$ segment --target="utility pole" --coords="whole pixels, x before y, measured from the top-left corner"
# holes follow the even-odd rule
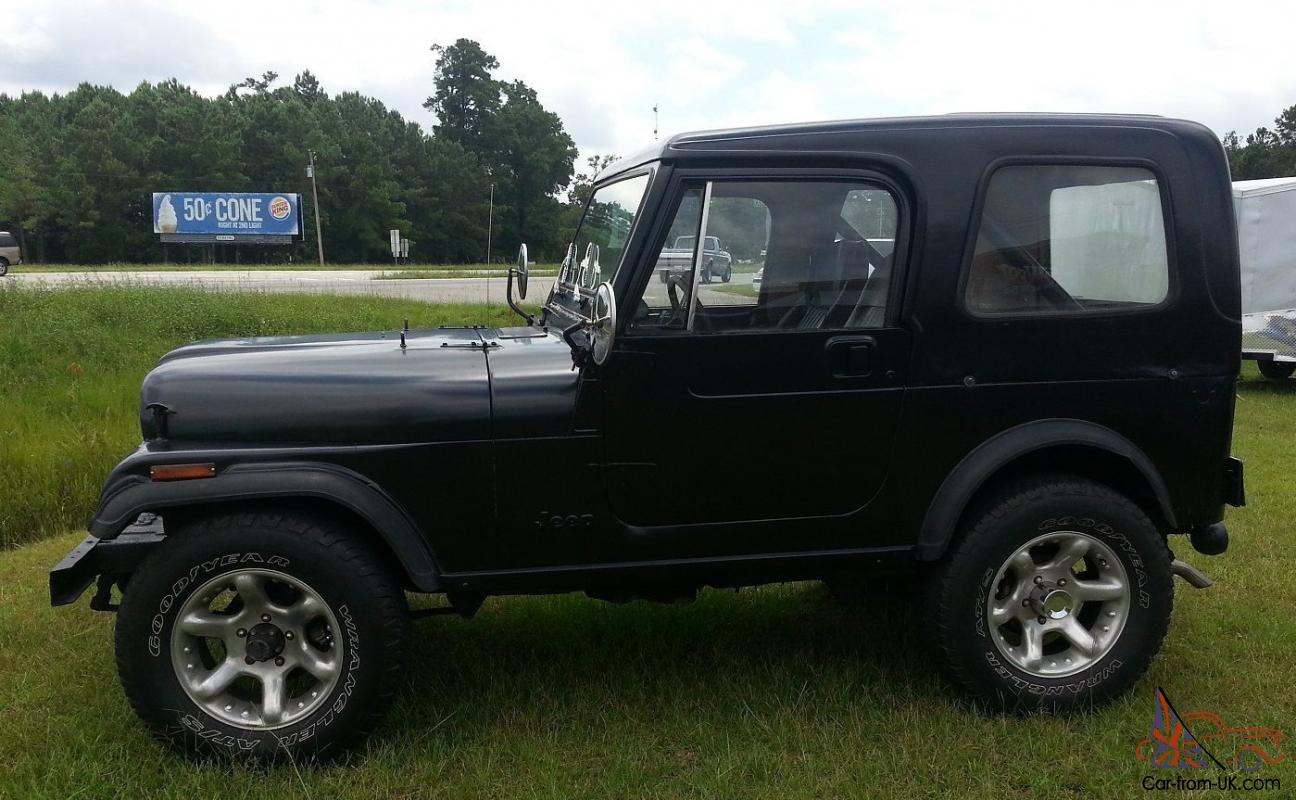
[[[322,230],[315,171],[315,154],[313,149],[308,149],[309,163],[307,167],[307,175],[311,180],[316,232],[317,236],[317,250],[320,268],[324,268],[324,253],[322,243]]]
[[[493,193],[494,185],[492,181],[490,185],[490,195],[488,217],[488,234],[486,256],[486,262],[488,266],[491,262],[491,244],[493,224]]]
[[[658,140],[658,104],[655,103],[653,107],[654,120],[653,135],[654,140]]]

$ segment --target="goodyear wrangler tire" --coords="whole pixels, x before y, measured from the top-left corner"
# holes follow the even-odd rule
[[[407,655],[410,619],[402,590],[376,554],[340,527],[307,515],[260,513],[210,515],[175,532],[134,574],[124,594],[115,631],[118,673],[130,703],[155,736],[191,756],[264,760],[336,755],[360,740],[376,724],[395,692]]]
[[[1146,515],[1130,500],[1107,487],[1080,478],[1056,476],[1020,483],[993,497],[970,516],[969,525],[933,575],[929,588],[927,630],[937,660],[953,682],[992,708],[1015,712],[1080,710],[1099,706],[1129,689],[1145,671],[1162,644],[1173,606],[1169,547]]]

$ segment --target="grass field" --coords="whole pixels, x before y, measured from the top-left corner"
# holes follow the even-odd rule
[[[140,381],[161,355],[182,343],[203,338],[353,330],[398,329],[406,318],[413,327],[517,321],[505,307],[437,305],[364,296],[282,295],[128,286],[46,290],[0,285],[0,382],[4,399],[0,419],[0,549],[83,525],[93,507],[103,478],[114,463],[139,442],[138,397]]]
[[[987,716],[964,707],[935,676],[916,644],[915,614],[905,597],[841,604],[815,584],[791,584],[739,592],[707,591],[692,605],[612,605],[575,597],[491,599],[473,621],[437,618],[417,624],[413,671],[390,716],[363,750],[345,764],[257,769],[187,764],[154,745],[133,717],[115,682],[111,616],[77,608],[48,609],[45,572],[81,537],[68,529],[89,511],[98,482],[116,454],[135,443],[134,394],[138,379],[162,350],[198,336],[377,327],[483,318],[483,310],[375,300],[122,289],[109,292],[0,293],[0,380],[8,400],[0,453],[0,501],[8,544],[22,544],[0,558],[0,797],[510,798],[1148,797],[1139,782],[1151,773],[1133,754],[1152,722],[1154,687],[1163,686],[1180,710],[1213,710],[1234,726],[1277,726],[1296,733],[1294,569],[1296,386],[1264,384],[1249,370],[1240,388],[1234,453],[1247,460],[1249,507],[1229,512],[1232,548],[1222,558],[1202,558],[1176,539],[1176,552],[1217,579],[1215,588],[1197,592],[1178,582],[1174,622],[1162,655],[1133,693],[1104,711],[1070,718]],[[1289,798],[1296,784],[1296,767],[1289,762],[1258,774],[1282,779],[1284,790],[1240,794]],[[21,479],[7,478],[16,455]],[[1218,791],[1167,796],[1232,796]]]
[[[327,263],[322,267],[315,261],[299,261],[290,263],[259,264],[205,263],[114,263],[95,265],[65,264],[24,264],[10,267],[10,273],[85,272],[142,271],[223,271],[278,270],[304,271],[319,270],[360,270],[387,271],[395,269],[414,271],[431,271],[458,274],[495,271],[503,273],[511,263],[433,264],[408,264],[395,268],[389,263],[358,264],[354,263]],[[556,269],[556,265],[540,265],[540,269],[549,268]]]
[[[709,287],[718,292],[754,298],[758,297],[759,293],[756,287],[751,284],[713,284]]]

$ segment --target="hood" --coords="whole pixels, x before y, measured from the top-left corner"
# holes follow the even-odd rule
[[[491,414],[488,371],[482,330],[457,328],[406,332],[406,348],[401,348],[399,331],[311,336],[285,336],[196,342],[167,353],[144,381],[141,393],[141,427],[146,439],[159,436],[159,413],[148,407],[163,404],[167,439],[253,443],[389,443],[438,442],[489,438]]]

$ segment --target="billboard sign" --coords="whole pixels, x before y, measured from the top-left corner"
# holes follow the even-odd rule
[[[294,236],[300,234],[300,195],[293,193],[208,193],[170,192],[153,194],[153,231],[164,236],[219,236],[221,241],[233,240],[225,237],[264,236]]]

